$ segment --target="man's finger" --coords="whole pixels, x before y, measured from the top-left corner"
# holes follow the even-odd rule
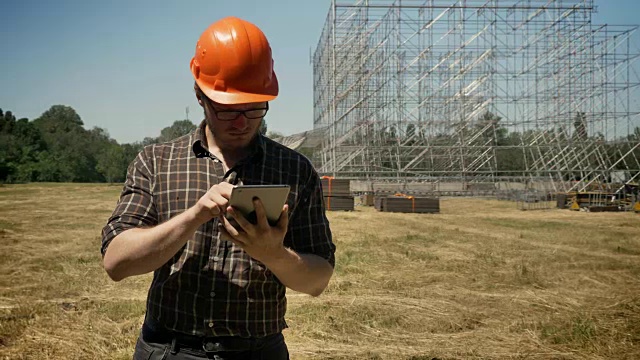
[[[233,241],[233,239],[229,233],[222,227],[222,222],[219,230],[220,236],[220,240],[225,241]]]
[[[226,217],[222,217],[223,225],[223,229],[220,229],[225,231],[233,238],[237,238],[240,234],[240,233],[230,222]]]
[[[253,225],[238,211],[232,207],[227,207],[227,213],[235,220],[238,225],[243,231],[248,233],[252,231],[253,227]]]
[[[218,190],[219,192],[224,198],[229,199],[232,191],[235,186],[227,182],[223,182],[219,184],[218,185]]]
[[[265,228],[269,226],[268,220],[266,216],[266,211],[262,202],[259,198],[258,199],[257,197],[253,199],[253,202],[256,214],[257,224],[260,227]]]
[[[244,246],[245,246],[247,242],[247,238],[243,235],[245,234],[240,232],[235,231],[238,235],[234,236],[225,228],[221,226],[220,231],[220,238],[221,240],[230,241],[237,244]],[[232,224],[231,226],[230,224],[231,228],[235,229]]]
[[[209,198],[205,198],[201,201],[203,201],[203,206],[208,210],[212,217],[213,218],[214,218],[220,215],[220,209],[214,201]]]
[[[288,204],[285,204],[282,211],[280,215],[280,217],[277,223],[277,228],[281,231],[285,233],[287,233],[286,232],[288,228],[288,220],[289,222],[288,213]]]
[[[219,208],[221,212],[224,212],[228,204],[228,199],[223,196],[222,194],[216,192],[213,192],[209,193],[209,199],[216,204]]]

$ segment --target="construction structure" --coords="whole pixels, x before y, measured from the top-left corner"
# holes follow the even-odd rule
[[[593,0],[356,0],[332,0],[322,33],[312,58],[314,73],[314,129],[325,132],[311,160],[322,175],[364,181],[423,184],[430,188],[468,189],[473,186],[500,189],[502,185],[525,189],[536,186],[556,192],[585,191],[603,187],[615,187],[606,191],[618,191],[626,183],[637,182],[640,177],[640,109],[638,103],[639,80],[635,67],[638,56],[632,36],[638,27],[593,24],[592,17],[596,9]],[[612,174],[624,174],[621,178],[612,179]]]

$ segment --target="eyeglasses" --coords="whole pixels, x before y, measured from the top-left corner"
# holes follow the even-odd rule
[[[218,120],[225,121],[231,121],[236,119],[242,114],[245,118],[250,119],[256,119],[263,118],[269,110],[269,106],[267,101],[265,108],[258,108],[243,110],[216,110],[213,106],[211,107],[216,116]]]

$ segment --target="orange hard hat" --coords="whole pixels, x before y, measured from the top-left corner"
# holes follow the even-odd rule
[[[235,17],[226,17],[212,24],[204,31],[197,42],[195,54],[190,63],[190,68],[197,84],[206,96],[217,103],[226,104],[234,104],[269,101],[275,99],[278,94],[278,82],[273,67],[273,62],[271,49],[265,35],[256,25]]]

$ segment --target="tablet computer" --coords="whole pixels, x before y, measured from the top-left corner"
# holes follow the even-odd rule
[[[253,200],[255,197],[259,198],[264,206],[267,218],[272,226],[278,221],[283,207],[286,202],[290,189],[290,185],[241,185],[233,188],[228,204],[238,211],[253,224],[257,222]],[[229,215],[226,216],[233,223],[233,218]]]

